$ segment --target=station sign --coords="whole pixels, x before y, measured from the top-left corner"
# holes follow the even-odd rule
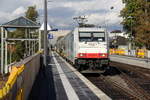
[[[48,39],[53,39],[53,34],[48,34]]]

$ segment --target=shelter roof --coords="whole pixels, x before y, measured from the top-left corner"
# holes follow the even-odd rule
[[[21,16],[21,17],[15,19],[11,21],[5,23],[1,25],[2,27],[11,28],[38,28],[41,26],[39,24],[25,17]]]

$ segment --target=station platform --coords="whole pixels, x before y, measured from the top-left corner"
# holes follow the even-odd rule
[[[46,67],[44,71],[40,72],[41,75],[37,76],[37,80],[36,80],[32,90],[29,97],[29,100],[111,100],[111,98],[109,97],[103,92],[94,85],[81,74],[74,68],[63,59],[57,54],[53,52],[52,51],[51,59],[51,63]]]
[[[112,61],[122,63],[136,66],[144,68],[150,69],[150,59],[140,58],[132,57],[128,56],[114,55],[110,55],[110,61]]]

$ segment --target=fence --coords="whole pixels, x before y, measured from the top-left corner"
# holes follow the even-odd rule
[[[32,88],[32,86],[34,82],[35,78],[38,73],[41,63],[40,62],[41,53],[39,53],[22,61],[17,64],[18,65],[13,66],[10,74],[8,80],[5,85],[1,90],[0,88],[0,100],[27,100],[30,92]]]
[[[132,50],[118,49],[110,49],[110,55],[115,55],[113,54],[117,55],[121,55],[132,56],[142,58],[150,58],[150,51],[148,50],[140,49],[136,50]]]

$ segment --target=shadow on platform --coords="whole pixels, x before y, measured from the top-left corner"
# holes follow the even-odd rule
[[[56,95],[54,83],[53,78],[52,68],[49,64],[46,68],[41,68],[38,75],[37,76],[31,91],[29,96],[28,100],[56,100]]]

